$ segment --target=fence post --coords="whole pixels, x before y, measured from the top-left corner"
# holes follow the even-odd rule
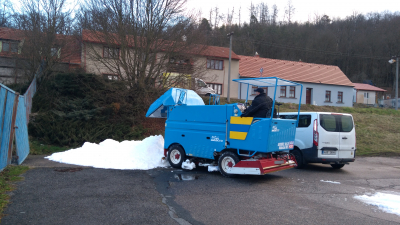
[[[15,125],[17,113],[17,110],[19,98],[19,93],[15,93],[15,97],[14,101],[12,117],[11,125],[11,129],[9,142],[8,151],[8,155],[7,164],[11,164],[12,154],[13,143],[15,131]]]

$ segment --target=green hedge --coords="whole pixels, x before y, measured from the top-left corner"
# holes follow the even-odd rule
[[[58,74],[42,82],[38,87],[38,91],[33,100],[32,116],[29,125],[29,134],[36,139],[43,141],[44,143],[62,146],[78,146],[87,141],[97,143],[109,138],[120,141],[142,138],[145,131],[140,122],[144,115],[144,111],[148,107],[139,107],[141,100],[136,97],[132,88],[128,88],[120,82],[111,81],[107,81],[98,76],[90,74]]]

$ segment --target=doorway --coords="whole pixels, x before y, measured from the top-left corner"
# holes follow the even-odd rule
[[[312,88],[306,88],[306,104],[311,104],[311,98]]]

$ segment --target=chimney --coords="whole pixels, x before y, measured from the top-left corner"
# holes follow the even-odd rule
[[[256,52],[254,57],[259,58],[259,56],[258,52]]]

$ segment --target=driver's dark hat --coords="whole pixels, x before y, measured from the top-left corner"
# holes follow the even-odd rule
[[[254,92],[258,92],[261,93],[259,94],[264,93],[264,89],[260,88],[258,88],[254,90],[256,91]]]

